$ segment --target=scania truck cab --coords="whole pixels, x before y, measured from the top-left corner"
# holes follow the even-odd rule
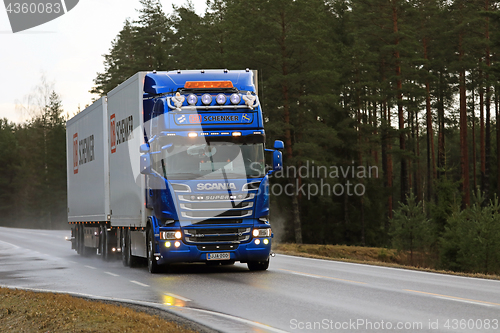
[[[212,265],[231,264],[237,261],[247,263],[249,270],[264,270],[268,268],[273,235],[269,219],[269,177],[272,172],[281,170],[283,141],[275,141],[272,149],[265,149],[264,119],[256,88],[256,72],[248,70],[188,70],[160,72],[139,72],[124,82],[67,122],[68,221],[72,226],[72,245],[81,254],[98,253],[106,260],[121,252],[124,265],[133,266],[139,257],[147,258],[149,270],[153,273],[174,262],[205,262]],[[265,157],[271,157],[272,164],[267,166]]]
[[[146,175],[147,200],[146,207],[154,212],[150,217],[151,228],[148,237],[148,266],[151,271],[157,271],[160,265],[175,262],[193,262],[202,261],[215,264],[231,264],[237,261],[247,263],[250,270],[264,270],[268,268],[271,249],[272,232],[269,220],[269,173],[281,168],[281,153],[277,150],[284,148],[281,141],[274,142],[273,169],[268,173],[265,162],[265,135],[262,111],[253,81],[253,71],[234,71],[214,70],[210,71],[180,71],[147,74],[145,80],[145,115],[151,109],[151,117],[146,132],[147,142],[141,146],[142,158],[141,172]]]

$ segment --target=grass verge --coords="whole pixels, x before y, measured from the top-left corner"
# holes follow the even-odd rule
[[[4,288],[0,288],[0,332],[24,332],[28,333],[49,332],[145,332],[160,333],[171,332],[190,333],[195,331],[173,322],[146,313],[135,311],[127,307],[79,298],[63,294],[43,293]]]
[[[276,253],[297,256],[321,259],[365,264],[396,268],[400,268],[460,276],[500,280],[500,276],[475,273],[467,273],[448,271],[435,269],[432,262],[425,261],[422,257],[417,254],[413,254],[412,260],[415,264],[410,264],[409,254],[392,249],[339,245],[296,244],[292,243],[280,243],[278,244],[273,244],[273,249]]]

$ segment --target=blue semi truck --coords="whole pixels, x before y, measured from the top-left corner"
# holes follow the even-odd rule
[[[126,266],[134,266],[140,257],[147,258],[149,271],[154,274],[174,262],[204,262],[215,265],[232,264],[237,261],[247,263],[249,270],[264,270],[268,268],[273,234],[269,219],[269,174],[282,168],[283,141],[275,141],[273,149],[265,149],[264,121],[256,87],[256,71],[244,70],[196,70],[157,72],[139,72],[67,122],[68,220],[72,227],[72,247],[84,256],[96,252],[106,261],[119,254]],[[272,166],[266,166],[265,155],[272,157]]]

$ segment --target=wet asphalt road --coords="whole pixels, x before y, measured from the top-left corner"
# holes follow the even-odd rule
[[[82,294],[108,299],[118,299],[163,308],[223,332],[480,332],[500,332],[500,281],[484,280],[372,266],[278,255],[272,259],[269,270],[264,272],[250,272],[245,265],[209,267],[203,264],[182,264],[173,266],[167,273],[150,275],[146,266],[135,268],[124,267],[120,261],[104,262],[98,257],[80,257],[64,238],[70,235],[70,231],[25,230],[0,227],[0,286],[21,287]]]

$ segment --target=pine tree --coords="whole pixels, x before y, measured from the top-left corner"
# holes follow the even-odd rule
[[[50,96],[49,103],[45,108],[44,119],[46,130],[46,170],[42,194],[48,202],[42,209],[46,210],[47,219],[49,224],[48,227],[52,228],[64,225],[67,214],[66,193],[67,189],[66,184],[66,135],[65,120],[63,117],[63,111],[61,99],[57,93],[53,91]]]
[[[239,59],[241,57],[231,57],[231,54],[234,53],[234,49],[230,47],[231,39],[235,36],[239,36],[235,30],[237,27],[231,23],[228,22],[227,15],[227,1],[223,0],[207,0],[207,8],[204,16],[202,19],[202,24],[203,30],[201,39],[203,43],[204,52],[206,55],[204,66],[215,68],[241,68],[241,66],[233,66],[231,58],[235,58]],[[248,64],[245,64],[244,68],[248,68]]]
[[[172,55],[173,65],[178,69],[202,69],[206,66],[205,59],[207,53],[206,44],[214,42],[207,39],[203,32],[202,18],[197,15],[191,2],[187,2],[187,6],[174,7],[174,13],[172,17],[172,25],[175,32],[172,45]]]
[[[135,67],[143,71],[162,70],[168,70],[171,65],[170,54],[170,49],[173,43],[173,33],[171,30],[171,23],[168,19],[163,11],[160,0],[140,0],[142,7],[138,12],[140,13],[138,21],[134,21],[135,29],[135,37],[132,41],[136,59]]]
[[[17,142],[15,134],[16,126],[5,118],[0,120],[0,174],[2,175],[0,178],[0,222],[9,225],[11,220],[14,217],[10,214],[13,213],[12,207],[15,201],[15,185],[14,180],[16,173],[17,166],[19,162],[19,157],[17,147]]]
[[[427,193],[426,198],[429,202],[433,196],[432,184],[437,177],[434,138],[432,104],[431,85],[435,85],[436,78],[433,72],[433,62],[435,61],[436,53],[434,50],[443,48],[443,43],[437,43],[435,30],[440,18],[440,14],[441,10],[438,1],[434,0],[419,0],[417,3],[415,19],[419,22],[414,22],[417,27],[419,41],[422,45],[423,63],[424,67],[422,73],[421,81],[425,87],[425,106],[426,114],[425,118],[426,128],[426,149],[427,153],[426,158],[426,183]]]
[[[429,250],[431,245],[434,241],[432,235],[433,235],[431,223],[426,217],[422,205],[422,201],[418,202],[412,191],[411,191],[405,203],[400,202],[400,206],[394,213],[394,217],[391,221],[391,234],[393,242],[393,245],[396,249],[410,252],[410,265],[414,265],[414,252],[417,251],[422,253]]]
[[[472,205],[461,211],[456,206],[453,212],[447,223],[444,234],[441,240],[442,246],[441,252],[442,256],[442,261],[445,268],[462,271],[478,273],[489,273],[498,274],[500,271],[500,243],[497,241],[500,236],[500,206],[497,197],[486,203],[484,195],[479,190],[473,198]]]
[[[469,183],[470,179],[469,171],[468,144],[467,132],[468,128],[466,89],[466,74],[474,65],[474,50],[478,46],[475,42],[474,34],[478,22],[477,7],[472,2],[461,0],[457,0],[450,6],[453,16],[457,23],[454,30],[458,43],[456,47],[456,52],[458,56],[455,63],[455,68],[459,76],[459,82],[460,128],[460,154],[461,158],[460,165],[462,185],[463,201],[464,206],[470,205],[470,187]]]
[[[172,65],[171,54],[171,49],[173,46],[173,34],[170,21],[163,12],[161,4],[158,0],[140,0],[142,7],[139,11],[140,15],[138,21],[131,22],[127,19],[124,24],[124,26],[116,38],[112,42],[109,54],[104,55],[104,73],[98,73],[94,81],[95,86],[89,92],[103,96],[134,74],[139,71],[155,70],[167,70]]]
[[[139,50],[135,49],[135,45],[133,42],[136,34],[134,28],[129,20],[126,20],[123,28],[118,35],[112,42],[109,54],[104,55],[104,65],[105,69],[103,73],[98,73],[94,81],[95,86],[89,92],[102,96],[105,95],[140,69],[137,64],[137,57]]]

